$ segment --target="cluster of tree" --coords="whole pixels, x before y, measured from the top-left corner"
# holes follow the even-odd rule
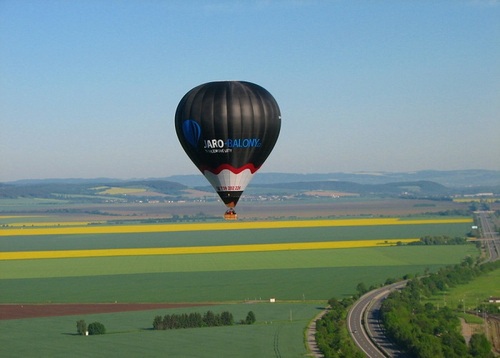
[[[466,283],[477,276],[495,269],[500,268],[500,261],[479,265],[475,264],[474,260],[468,256],[461,264],[442,268],[436,273],[428,275],[420,279],[416,278],[408,281],[407,287],[393,293],[382,303],[381,314],[383,323],[388,335],[399,345],[413,356],[422,357],[491,357],[491,345],[483,334],[474,335],[470,342],[468,348],[461,333],[459,320],[457,314],[447,307],[436,308],[432,303],[421,303],[422,298],[429,297],[456,285]]]
[[[454,238],[447,236],[444,235],[440,236],[428,236],[422,237],[421,236],[420,241],[411,242],[407,244],[409,245],[460,245],[467,244],[467,239],[463,237],[454,237]]]
[[[392,297],[384,302],[383,313],[384,315],[383,322],[389,336],[397,342],[397,344],[407,351],[413,356],[418,357],[468,357],[467,347],[460,330],[460,323],[456,314],[447,307],[437,309],[430,303],[423,305],[410,299],[411,297],[404,294],[397,298]]]
[[[346,324],[346,319],[349,306],[354,302],[354,298],[346,298],[340,301],[333,298],[328,301],[330,307],[328,312],[320,319],[316,321],[316,341],[319,349],[325,358],[349,357],[358,358],[364,357],[364,355],[355,345],[351,339]]]
[[[489,203],[485,201],[481,200],[480,202],[471,202],[469,206],[469,208],[470,212],[479,211],[487,211],[491,210]]]
[[[496,269],[500,268],[500,261],[496,261],[479,265],[475,263],[475,261],[471,256],[465,258],[461,264],[454,265],[441,268],[438,272],[425,276],[419,280],[415,280],[415,286],[418,282],[419,284],[418,288],[423,296],[429,297],[454,286],[469,283],[478,276]]]
[[[103,324],[99,322],[95,322],[91,323],[87,326],[86,322],[83,320],[78,320],[76,324],[77,328],[77,331],[79,335],[98,335],[105,334],[106,330],[104,325]]]
[[[471,211],[466,209],[448,209],[450,210],[446,210],[434,212],[426,212],[422,214],[425,216],[471,216]]]
[[[168,314],[164,316],[155,316],[153,322],[153,329],[156,330],[178,329],[185,328],[211,327],[218,326],[228,326],[234,324],[234,318],[231,312],[225,311],[220,314],[216,314],[210,310],[203,315],[199,313]],[[256,320],[255,315],[253,311],[249,311],[245,319],[240,321],[241,324],[253,324]]]

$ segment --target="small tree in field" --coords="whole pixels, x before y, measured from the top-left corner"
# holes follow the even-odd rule
[[[103,324],[99,322],[94,322],[88,325],[88,329],[89,335],[96,335],[105,334],[106,329],[105,328]]]
[[[255,314],[254,315],[253,311],[249,311],[246,317],[245,323],[250,325],[251,324],[255,323],[256,319]]]
[[[85,321],[83,320],[78,320],[76,324],[77,326],[77,331],[79,335],[85,335],[87,330],[87,326]]]

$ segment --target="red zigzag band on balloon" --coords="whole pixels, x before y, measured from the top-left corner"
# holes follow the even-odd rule
[[[219,173],[223,170],[228,170],[234,174],[238,174],[244,171],[245,170],[251,170],[249,171],[253,174],[261,167],[256,167],[251,163],[250,163],[238,168],[234,168],[234,167],[228,164],[223,164],[217,167],[218,168],[213,168],[206,166],[200,166],[199,168],[201,172],[208,171],[216,175],[221,174]]]

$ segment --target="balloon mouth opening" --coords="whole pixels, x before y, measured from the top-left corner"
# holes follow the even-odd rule
[[[220,197],[224,203],[228,208],[233,208],[237,205],[238,201],[240,198],[243,191],[219,191],[218,193]]]

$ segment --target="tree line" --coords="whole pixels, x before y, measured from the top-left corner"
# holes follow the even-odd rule
[[[427,236],[421,237],[419,241],[411,242],[406,245],[463,245],[468,243],[466,238],[464,237],[452,237],[454,238],[444,235],[440,235],[442,236]]]
[[[196,312],[192,313],[172,314],[167,314],[163,316],[159,315],[155,316],[153,322],[153,330],[162,330],[205,327],[226,326],[234,325],[234,319],[233,314],[227,311],[217,314],[210,310],[203,314]],[[257,320],[253,311],[249,311],[245,319],[238,322],[241,324],[252,324]]]
[[[421,278],[416,278],[409,280],[405,288],[391,293],[383,303],[381,309],[381,315],[383,323],[389,337],[395,341],[399,346],[413,356],[434,358],[441,357],[453,358],[474,357],[492,357],[491,345],[484,334],[473,334],[468,347],[462,334],[458,314],[448,307],[437,307],[430,302],[422,303],[421,299],[433,296],[451,287],[469,282],[478,276],[496,269],[500,268],[500,261],[478,265],[471,257],[467,257],[461,264],[445,267],[436,272]]]
[[[332,298],[328,301],[329,307],[329,311],[320,319],[316,321],[316,335],[315,337],[318,348],[325,358],[338,358],[342,357],[357,358],[363,358],[364,354],[356,347],[349,334],[346,322],[348,309],[354,302],[356,297],[339,300]]]
[[[442,268],[436,274],[430,274],[426,272],[424,277],[411,279],[411,275],[405,275],[402,279],[409,280],[407,286],[403,290],[394,292],[384,302],[382,310],[384,326],[392,339],[412,356],[433,358],[438,357],[491,357],[491,345],[484,334],[474,334],[467,346],[461,332],[457,313],[446,307],[437,308],[431,303],[422,304],[420,300],[434,295],[451,287],[469,282],[478,276],[496,269],[500,268],[500,261],[479,265],[471,257],[467,257],[461,264]],[[351,341],[346,322],[348,310],[355,300],[367,292],[376,288],[372,286],[368,288],[364,283],[358,283],[355,296],[338,300],[332,297],[328,302],[330,311],[316,322],[316,341],[319,349],[326,358],[352,357],[356,358],[365,356]],[[480,307],[481,311],[493,314],[500,313],[499,309],[496,305],[483,303]],[[389,277],[383,285],[387,285],[399,281]]]

